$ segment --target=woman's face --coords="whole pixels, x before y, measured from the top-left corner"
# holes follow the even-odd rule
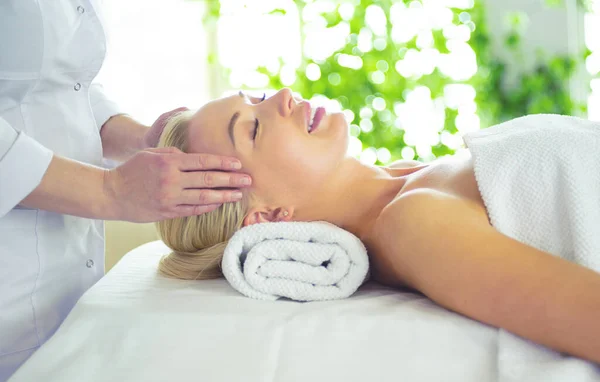
[[[294,98],[289,89],[282,89],[274,95],[265,99],[250,97],[242,93],[210,102],[201,108],[193,117],[189,125],[189,151],[231,156],[239,158],[243,167],[242,171],[251,175],[253,180],[251,191],[261,202],[270,207],[292,206],[296,209],[309,202],[314,194],[319,192],[320,187],[337,168],[346,155],[348,142],[348,125],[342,113],[326,114],[324,109],[313,107],[306,101]]]

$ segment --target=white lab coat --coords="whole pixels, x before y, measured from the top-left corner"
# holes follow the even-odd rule
[[[105,98],[100,87],[91,84],[104,62],[106,40],[98,12],[97,0],[0,0],[0,381],[4,381],[43,343],[53,334],[81,295],[104,274],[104,229],[103,222],[18,207],[18,203],[38,185],[52,159],[52,153],[95,165],[102,165],[100,128],[110,116],[118,114],[116,106]]]

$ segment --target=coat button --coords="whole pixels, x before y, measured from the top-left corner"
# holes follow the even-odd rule
[[[79,6],[78,5],[77,10],[80,14],[83,14],[85,12],[85,8],[81,6]]]
[[[88,268],[92,268],[94,265],[94,261],[92,259],[88,259],[86,263],[86,265]]]
[[[76,83],[74,87],[75,92],[76,91],[79,91],[81,89],[81,85],[80,83]]]

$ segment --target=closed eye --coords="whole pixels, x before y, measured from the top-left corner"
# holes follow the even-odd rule
[[[258,119],[255,119],[255,124],[253,132],[252,140],[255,141],[258,131],[260,124]]]
[[[259,120],[256,117],[255,122],[255,124],[252,137],[252,139],[254,142],[258,133],[258,130],[260,126]],[[263,93],[263,95],[259,102],[256,103],[260,103],[263,102],[266,98],[266,93]]]

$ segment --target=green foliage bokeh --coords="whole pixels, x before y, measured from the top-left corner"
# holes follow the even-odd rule
[[[415,0],[338,0],[339,4],[350,1],[355,5],[353,17],[347,21],[350,27],[350,33],[345,45],[325,60],[316,62],[304,56],[296,74],[296,80],[290,88],[307,99],[319,94],[337,100],[343,108],[351,110],[355,117],[354,124],[358,125],[361,109],[376,97],[384,98],[386,107],[385,111],[374,112],[372,118],[373,128],[369,133],[355,128],[352,133],[359,138],[364,147],[387,148],[392,154],[392,160],[399,159],[402,148],[406,146],[403,130],[393,127],[395,116],[393,104],[404,101],[405,90],[424,85],[431,90],[431,99],[442,98],[445,85],[456,83],[470,84],[476,91],[477,114],[483,128],[513,118],[528,114],[542,113],[575,114],[583,110],[583,106],[575,104],[569,95],[568,82],[576,67],[576,61],[584,58],[585,52],[579,57],[560,56],[546,57],[542,51],[538,52],[537,66],[530,72],[522,75],[510,87],[506,86],[508,67],[519,63],[522,36],[525,31],[519,23],[523,16],[516,13],[511,20],[511,32],[504,36],[504,44],[514,55],[514,60],[509,63],[500,61],[492,52],[491,37],[486,24],[485,3],[480,0],[476,0],[473,8],[467,10],[452,9],[455,24],[463,23],[467,20],[473,24],[473,30],[468,43],[477,55],[478,72],[469,80],[458,82],[446,76],[436,68],[433,73],[416,78],[404,78],[394,68],[394,63],[401,59],[408,49],[418,49],[416,37],[404,44],[397,44],[391,38],[391,25],[388,16],[386,44],[383,49],[373,49],[363,54],[357,47],[357,35],[365,25],[365,15],[368,5],[377,5],[388,15],[393,3],[401,1],[408,3]],[[340,66],[337,59],[338,54],[361,56],[363,63],[362,67],[356,70]],[[457,111],[446,107],[444,130],[453,134],[457,132],[456,123]],[[265,67],[255,69],[269,77],[269,87],[275,89],[284,87],[279,73],[271,73]],[[433,30],[434,46],[440,53],[448,53],[445,38],[441,30]],[[220,16],[220,6],[218,0],[209,3],[209,10],[206,22],[214,22]],[[322,14],[330,28],[343,21],[337,10]],[[305,74],[309,64],[319,65],[321,76],[317,81],[310,81]],[[437,157],[455,152],[452,148],[440,143],[432,148],[432,154]],[[384,83],[374,83],[371,76],[374,71],[385,72]],[[307,3],[317,2],[322,0],[295,0],[300,15]],[[284,16],[286,11],[274,8],[270,14]],[[556,0],[547,6],[560,6]],[[223,76],[229,75],[227,69],[223,68]]]

